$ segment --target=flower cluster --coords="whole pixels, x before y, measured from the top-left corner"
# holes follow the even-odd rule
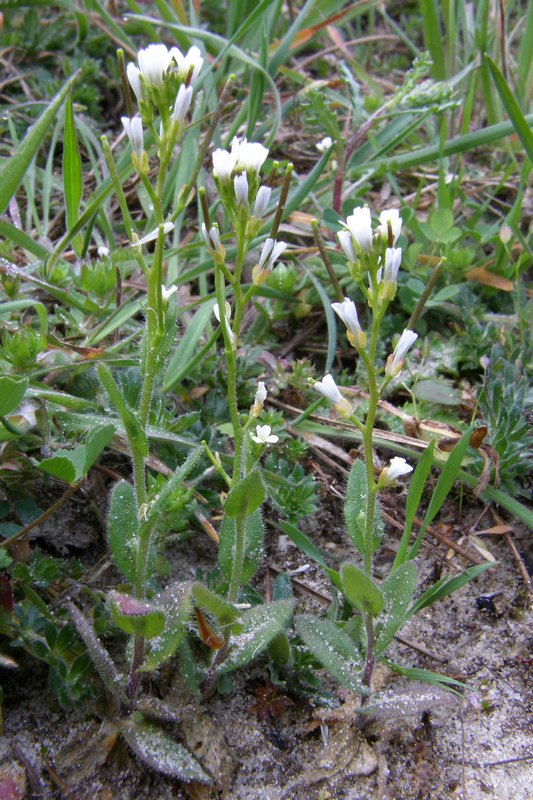
[[[203,63],[200,51],[197,47],[191,47],[185,56],[177,47],[168,48],[163,44],[152,44],[139,51],[137,56],[138,66],[132,62],[128,63],[127,76],[137,100],[140,114],[131,118],[122,116],[121,120],[132,148],[132,160],[137,171],[141,175],[148,174],[148,161],[144,146],[143,124],[150,125],[158,113],[161,118],[160,139],[163,141],[167,135],[172,147],[182,137],[193,96],[192,85],[199,73]]]
[[[348,265],[353,278],[360,282],[366,272],[370,274],[370,280],[374,289],[379,290],[379,296],[388,300],[393,299],[396,289],[396,279],[400,264],[402,251],[395,246],[401,233],[402,221],[398,209],[390,209],[382,211],[379,218],[379,225],[373,230],[370,207],[364,206],[356,208],[343,225],[345,229],[338,233],[339,243],[348,260]]]
[[[223,201],[232,215],[237,225],[244,224],[250,236],[255,236],[261,226],[271,195],[270,187],[260,185],[260,171],[268,155],[268,149],[258,142],[248,142],[246,138],[233,137],[230,150],[217,149],[212,153],[213,175]]]

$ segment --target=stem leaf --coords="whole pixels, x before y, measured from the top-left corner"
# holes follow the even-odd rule
[[[341,576],[343,593],[351,605],[364,613],[377,617],[381,612],[385,605],[385,598],[380,590],[368,575],[355,565],[347,563],[341,567]]]
[[[363,661],[352,639],[332,622],[328,620],[320,620],[310,616],[303,616],[298,621],[296,627],[298,633],[314,655],[332,677],[342,685],[355,692],[362,693]]]

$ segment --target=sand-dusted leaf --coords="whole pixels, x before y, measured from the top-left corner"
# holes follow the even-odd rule
[[[364,666],[363,661],[352,639],[332,622],[328,620],[322,620],[309,616],[302,616],[296,624],[297,631],[310,650],[331,676],[342,685],[355,692],[362,692],[362,678]]]
[[[164,612],[166,618],[164,630],[149,642],[149,650],[146,655],[141,671],[149,671],[155,669],[174,654],[182,644],[187,631],[186,627],[192,612],[191,581],[182,581],[174,583],[154,598],[153,604]]]
[[[0,379],[0,416],[5,416],[17,408],[23,400],[28,384],[28,380],[22,380],[16,379],[3,375]]]
[[[382,654],[404,622],[407,614],[407,610],[415,592],[417,575],[414,563],[410,560],[394,570],[381,585],[381,591],[385,601],[385,606],[379,622],[376,626],[376,655]]]
[[[231,623],[240,616],[241,612],[231,603],[211,590],[203,584],[199,583],[195,583],[192,587],[192,594],[195,605],[208,612],[214,616],[222,624]]]
[[[123,723],[121,731],[129,746],[138,757],[151,768],[164,775],[178,779],[188,783],[193,782],[204,784],[212,783],[210,778],[190,752],[172,738],[156,723],[137,712],[130,717]]]
[[[381,591],[368,575],[355,565],[347,563],[341,567],[341,577],[343,589],[343,593],[352,606],[362,612],[371,614],[373,617],[377,617],[383,609],[385,604],[385,600]]]
[[[260,507],[265,497],[266,493],[263,481],[259,470],[255,469],[233,487],[228,494],[224,507],[226,515],[231,518],[244,517],[249,516]]]
[[[245,553],[242,577],[242,582],[245,583],[251,579],[260,565],[263,553],[264,528],[260,510],[258,509],[244,520],[245,530]],[[235,558],[236,534],[236,525],[235,520],[225,516],[221,528],[219,536],[219,563],[223,574],[227,580],[231,580],[232,568]]]
[[[104,684],[110,692],[124,703],[128,702],[125,687],[125,679],[117,670],[109,654],[98,638],[91,623],[74,604],[68,602],[68,609],[78,633],[86,646],[88,653]]]
[[[318,563],[326,572],[335,587],[342,591],[340,576],[338,572],[328,567],[325,557],[323,554],[309,538],[295,526],[288,522],[282,521],[281,526],[283,530],[296,545],[309,557]]]
[[[221,668],[221,672],[227,672],[245,665],[251,661],[264,650],[275,637],[285,629],[289,622],[292,614],[294,602],[289,599],[254,607],[245,612],[242,616],[242,631],[232,638],[228,656]]]
[[[165,627],[165,614],[159,609],[150,604],[123,593],[113,591],[108,594],[111,610],[115,624],[128,634],[149,639],[159,636]]]
[[[291,649],[289,640],[286,633],[282,632],[275,637],[268,646],[268,652],[270,657],[276,664],[285,665],[291,660]]]
[[[126,481],[120,481],[114,486],[111,497],[108,519],[108,539],[111,552],[116,565],[127,580],[133,584],[135,577],[136,556],[139,542],[139,523],[137,505],[134,489],[132,485]]]
[[[364,537],[366,513],[367,491],[367,482],[365,465],[362,460],[358,459],[352,465],[349,475],[344,508],[344,515],[347,532],[356,548],[363,554],[364,552]]]

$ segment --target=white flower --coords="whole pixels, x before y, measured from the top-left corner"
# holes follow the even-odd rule
[[[97,248],[97,254],[99,258],[105,258],[109,256],[109,248],[105,246],[102,245]]]
[[[395,377],[401,370],[403,364],[403,360],[406,354],[418,337],[418,334],[406,328],[402,333],[393,353],[388,357],[385,369],[386,374],[391,377]]]
[[[190,106],[192,100],[193,92],[192,87],[186,87],[183,83],[179,89],[172,114],[173,119],[181,126],[183,123]]]
[[[265,383],[261,381],[258,384],[254,402],[256,404],[263,404],[266,399],[267,395],[267,391],[265,387]]]
[[[401,248],[387,248],[385,252],[385,258],[384,281],[392,283],[396,283],[397,275],[401,262],[402,252]]]
[[[313,383],[313,388],[330,401],[336,408],[339,412],[345,416],[350,416],[352,413],[352,409],[349,403],[341,394],[333,378],[329,373],[323,377],[322,381],[317,381]]]
[[[194,46],[189,49],[185,57],[178,47],[172,47],[170,53],[176,64],[180,80],[189,85],[193,83],[197,77],[203,64],[203,59],[200,51],[198,47]]]
[[[132,246],[140,246],[156,240],[159,235],[159,227],[154,230],[140,239],[136,241],[132,242]],[[172,231],[175,227],[173,222],[165,222],[162,227],[163,227],[163,232],[165,235]]]
[[[376,230],[376,234],[383,236],[388,242],[390,247],[393,247],[396,243],[400,235],[402,226],[402,220],[398,209],[389,209],[381,212],[379,219],[380,223]],[[390,227],[392,242],[389,238],[389,225]]]
[[[221,148],[216,149],[212,154],[213,170],[214,176],[223,182],[229,182],[231,178],[232,174],[235,170],[237,165],[238,149],[238,141],[234,138],[232,145],[231,151],[227,151]]]
[[[225,316],[227,320],[231,320],[231,306],[229,302],[225,300]],[[215,303],[213,307],[213,312],[218,322],[220,323],[221,316],[220,315],[220,311],[218,303]]]
[[[144,149],[144,138],[142,120],[138,115],[130,119],[127,117],[121,117],[122,124],[130,142],[132,150],[132,154],[136,157],[139,166],[142,162]]]
[[[347,329],[347,333],[349,340],[353,346],[361,348],[365,346],[366,342],[366,336],[361,327],[359,322],[356,308],[354,302],[348,298],[344,298],[343,303],[332,303],[331,306],[335,312],[344,323]]]
[[[249,187],[246,173],[243,173],[234,177],[234,187],[237,204],[245,208],[248,208],[248,199]]]
[[[261,186],[258,191],[255,201],[253,212],[253,216],[257,219],[262,219],[266,211],[268,204],[270,200],[271,192],[271,187]]]
[[[255,142],[248,142],[245,137],[242,141],[234,139],[232,145],[237,140],[238,148],[238,167],[246,171],[258,173],[267,157],[269,151],[262,144]]]
[[[253,441],[259,444],[264,444],[264,445],[277,443],[280,438],[276,435],[271,433],[271,426],[267,425],[257,425],[256,428],[256,434],[250,434]]]
[[[268,271],[272,269],[277,260],[287,247],[287,243],[282,241],[278,242],[272,238],[267,238],[263,246],[257,268],[260,270],[264,269]]]
[[[201,231],[208,250],[214,259],[216,263],[223,263],[225,259],[226,250],[221,242],[218,227],[217,225],[213,225],[208,232],[206,225],[202,222]]]
[[[355,208],[353,214],[347,218],[345,225],[351,234],[354,243],[364,252],[371,252],[373,245],[373,237],[371,217],[371,213],[368,206]]]
[[[317,150],[322,153],[329,149],[333,143],[332,137],[326,136],[320,141],[315,145]]]
[[[349,261],[355,261],[355,251],[354,251],[352,235],[349,230],[342,230],[337,233],[338,240],[345,254]]]
[[[138,103],[144,98],[143,90],[140,78],[141,71],[138,68],[134,63],[130,62],[127,66],[127,76],[130,84],[136,96]]]
[[[173,287],[167,288],[164,286],[161,287],[162,298],[164,302],[168,301],[170,297],[178,291],[178,286],[174,285]]]
[[[379,477],[379,482],[383,487],[391,484],[399,477],[407,474],[413,471],[413,467],[408,464],[404,458],[400,457],[393,457],[390,461],[390,465],[383,469]]]
[[[147,48],[139,50],[137,59],[140,71],[149,85],[158,86],[162,85],[166,73],[171,63],[173,56],[171,51],[163,44],[151,44]]]

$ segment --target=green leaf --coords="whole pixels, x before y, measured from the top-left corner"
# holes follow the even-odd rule
[[[443,380],[431,379],[424,379],[413,385],[412,393],[417,400],[449,406],[455,406],[460,405],[461,401],[457,391],[449,382]]]
[[[446,576],[438,581],[420,596],[409,610],[406,618],[410,617],[427,607],[456,591],[494,565],[494,562],[489,561],[479,565],[475,565],[467,569],[459,575],[449,579]]]
[[[393,662],[386,661],[385,664],[393,671],[412,680],[419,681],[444,688],[448,691],[455,691],[455,689],[463,690],[468,689],[467,685],[455,679],[441,674],[418,668],[412,668],[404,667]]]
[[[342,591],[341,579],[338,572],[328,567],[324,555],[308,537],[295,526],[286,521],[282,521],[281,526],[283,530],[296,545],[309,557],[319,564],[327,573],[335,587]]]
[[[405,561],[407,557],[409,542],[412,531],[414,520],[420,504],[426,481],[431,470],[435,445],[435,441],[432,441],[424,451],[421,456],[410,482],[406,503],[405,524],[400,543],[393,565],[393,570]]]
[[[136,498],[133,486],[126,481],[119,481],[112,490],[108,520],[108,535],[110,550],[116,565],[125,578],[132,584],[135,579],[136,558],[139,542],[139,522]]]
[[[453,212],[449,209],[439,209],[431,213],[429,220],[430,225],[436,235],[439,236],[445,234],[453,227],[454,219]]]
[[[352,639],[332,622],[328,620],[319,620],[310,616],[304,616],[297,621],[296,628],[299,635],[328,673],[339,683],[354,692],[361,693],[363,689],[362,680],[364,665]]]
[[[109,654],[98,638],[91,623],[74,604],[68,602],[67,606],[77,631],[86,646],[88,653],[104,684],[111,694],[125,704],[129,703],[125,688],[125,679],[117,670]]]
[[[493,60],[486,54],[485,59],[489,67],[493,81],[517,134],[521,141],[530,160],[533,165],[533,133],[515,97],[503,75]]]
[[[250,515],[260,507],[265,498],[266,494],[264,484],[259,469],[254,469],[243,479],[234,486],[229,492],[224,506],[224,511],[229,518],[246,517]]]
[[[239,618],[241,612],[231,603],[211,590],[203,584],[199,583],[194,583],[192,589],[192,595],[195,605],[208,612],[214,616],[222,625],[230,623]]]
[[[18,380],[7,376],[2,376],[0,379],[0,416],[4,416],[8,414],[19,406],[23,399],[29,382],[27,379]]]
[[[454,483],[457,477],[465,454],[469,444],[470,439],[474,426],[471,425],[453,449],[443,467],[424,518],[422,525],[416,539],[409,552],[408,558],[413,559],[416,557],[426,530],[440,510]]]
[[[341,567],[341,576],[343,593],[353,607],[376,618],[383,609],[385,604],[385,600],[380,590],[368,575],[355,565],[347,563]]]
[[[156,637],[163,631],[165,623],[165,615],[162,611],[143,601],[138,600],[126,594],[113,591],[109,593],[110,606],[115,624],[125,632],[136,637],[141,637],[149,639]]]
[[[65,121],[63,151],[63,179],[67,227],[70,231],[78,220],[83,187],[82,165],[76,131],[71,93],[68,94],[65,110]],[[83,244],[82,240],[79,236],[74,239],[74,248],[79,257]]]
[[[192,612],[191,581],[174,583],[154,598],[153,603],[166,615],[165,626],[162,632],[149,642],[149,651],[146,656],[141,671],[150,671],[157,668],[177,651],[184,642],[187,631],[187,625]]]
[[[4,213],[12,197],[17,190],[30,166],[32,160],[45,138],[58,113],[60,108],[72,86],[80,74],[79,69],[65,84],[33,126],[30,127],[22,143],[17,149],[16,154],[8,160],[6,164],[0,172],[0,214]]]
[[[210,778],[190,752],[174,740],[154,722],[150,721],[138,712],[123,723],[121,731],[129,746],[140,759],[151,768],[164,775],[175,778],[188,783],[193,782],[204,784],[208,784],[212,782]]]
[[[114,434],[116,426],[109,424],[90,432],[87,437],[87,443],[70,450],[59,449],[54,456],[40,462],[39,467],[42,471],[70,484],[76,483],[85,476]]]
[[[253,576],[260,565],[263,554],[264,526],[259,509],[245,519],[245,553],[242,577],[242,582],[246,584]],[[235,557],[236,535],[236,521],[226,516],[222,523],[219,538],[219,562],[222,572],[228,581],[231,580],[232,567]]]
[[[364,537],[366,513],[367,489],[367,481],[365,465],[362,460],[358,459],[352,465],[349,475],[344,508],[344,516],[347,532],[356,548],[363,554],[365,550],[364,545]]]
[[[251,608],[242,615],[242,632],[232,637],[229,653],[221,668],[221,672],[224,673],[243,666],[249,663],[267,647],[271,641],[283,631],[291,619],[294,601],[290,600],[283,600]]]
[[[383,653],[394,636],[403,624],[407,616],[407,609],[416,589],[417,575],[415,564],[411,561],[403,564],[392,572],[381,585],[381,591],[385,601],[382,617],[376,626],[376,655]]]
[[[164,377],[163,393],[171,390],[185,377],[189,374],[191,362],[195,360],[199,342],[210,322],[215,301],[211,301],[203,304],[196,312],[191,322],[187,327],[170,361]]]

